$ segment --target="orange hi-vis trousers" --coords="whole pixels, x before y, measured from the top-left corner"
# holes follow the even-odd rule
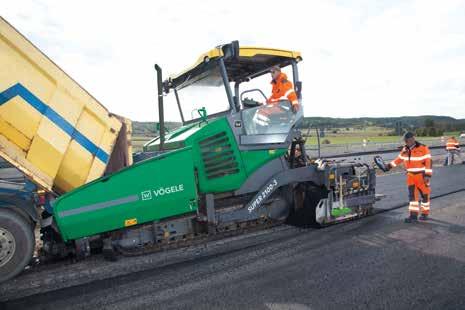
[[[430,211],[430,198],[431,190],[429,186],[425,183],[424,174],[422,173],[407,173],[407,183],[409,194],[409,209],[410,215],[418,215],[420,212],[425,215],[429,215]],[[420,201],[419,196],[421,196],[421,204]]]

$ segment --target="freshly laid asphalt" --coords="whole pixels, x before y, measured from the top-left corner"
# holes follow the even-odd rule
[[[99,309],[465,309],[465,165],[436,169],[432,184],[433,196],[431,221],[405,225],[407,193],[405,187],[405,174],[395,174],[378,178],[378,192],[387,196],[375,205],[379,213],[370,217],[321,229],[300,229],[284,226],[248,237],[226,240],[214,251],[203,250],[206,254],[193,259],[178,260],[170,265],[167,253],[153,254],[143,267],[125,273],[117,270],[120,266],[135,265],[137,261],[145,258],[121,258],[112,275],[103,276],[97,271],[112,265],[99,259],[57,268],[52,271],[27,272],[13,281],[0,286],[0,293],[7,297],[0,309],[76,309],[80,308]],[[70,288],[62,285],[55,290],[40,291],[40,287],[53,286],[53,280],[69,271],[96,274],[96,280],[76,282]],[[27,285],[34,287],[34,295],[26,296]],[[45,281],[50,272],[55,276]],[[188,249],[177,253],[182,256]]]

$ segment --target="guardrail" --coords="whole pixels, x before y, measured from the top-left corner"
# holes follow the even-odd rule
[[[320,156],[323,158],[338,158],[345,157],[360,156],[378,154],[383,154],[388,153],[399,152],[403,146],[400,146],[393,149],[381,149],[368,151],[364,151],[348,153],[344,153],[325,155]],[[429,149],[445,149],[445,145],[437,145],[435,146],[429,146]],[[465,144],[460,144],[460,147],[465,147]]]
[[[349,156],[352,154],[371,154],[384,152],[393,152],[402,146],[401,138],[399,136],[399,141],[393,142],[374,142],[362,141],[355,143],[327,144],[321,144],[319,150],[317,145],[311,144],[307,145],[307,150],[316,152],[320,151],[320,154],[326,154],[324,155],[317,155],[317,157],[340,156],[338,157]],[[421,138],[420,142],[434,149],[445,147],[447,139],[444,135],[443,137],[429,138]],[[465,143],[465,139],[461,138],[457,138],[462,145]]]
[[[327,150],[332,153],[340,152],[351,153],[353,149],[358,152],[360,151],[364,151],[390,149],[396,148],[402,144],[401,138],[398,142],[361,142],[354,143],[332,144],[322,144],[321,147],[322,150]],[[432,139],[420,139],[420,142],[431,147],[436,146],[444,146],[446,142],[445,138],[436,138]],[[465,143],[465,140],[461,139],[458,141]]]
[[[396,143],[396,144],[392,143],[390,148],[385,147],[381,148],[371,149],[364,148],[361,150],[353,152],[347,151],[343,151],[335,149],[330,150],[327,146],[321,148],[320,153],[322,158],[333,158],[344,157],[359,156],[375,154],[383,154],[388,153],[399,152],[403,146]],[[425,143],[431,150],[446,149],[444,144],[429,145]],[[307,153],[318,152],[318,148],[311,147],[314,145],[307,145]],[[459,147],[465,147],[465,143],[461,143]],[[343,145],[339,145],[340,147],[344,147]]]

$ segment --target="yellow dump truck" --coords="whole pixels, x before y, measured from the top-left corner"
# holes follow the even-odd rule
[[[36,47],[0,16],[0,222],[13,227],[4,227],[0,224],[0,282],[23,269],[30,258],[14,255],[19,246],[31,250],[35,241],[30,226],[47,216],[38,216],[39,205],[51,213],[50,202],[56,197],[104,175],[118,170],[132,164],[132,152],[130,143],[131,121],[111,113]],[[18,233],[15,239],[11,233],[12,229]]]
[[[122,145],[116,142],[121,131],[130,132],[130,122],[111,113],[46,56],[3,19],[0,18],[0,80],[0,155],[44,189],[61,193],[71,190],[103,175],[108,165],[113,166],[112,157],[114,151],[126,153],[124,166],[131,163],[130,144]]]

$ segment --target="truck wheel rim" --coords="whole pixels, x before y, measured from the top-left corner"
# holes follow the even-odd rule
[[[15,240],[13,236],[9,231],[5,229],[0,227],[0,267],[1,267],[10,261],[13,256],[15,252],[15,246],[16,248]]]

